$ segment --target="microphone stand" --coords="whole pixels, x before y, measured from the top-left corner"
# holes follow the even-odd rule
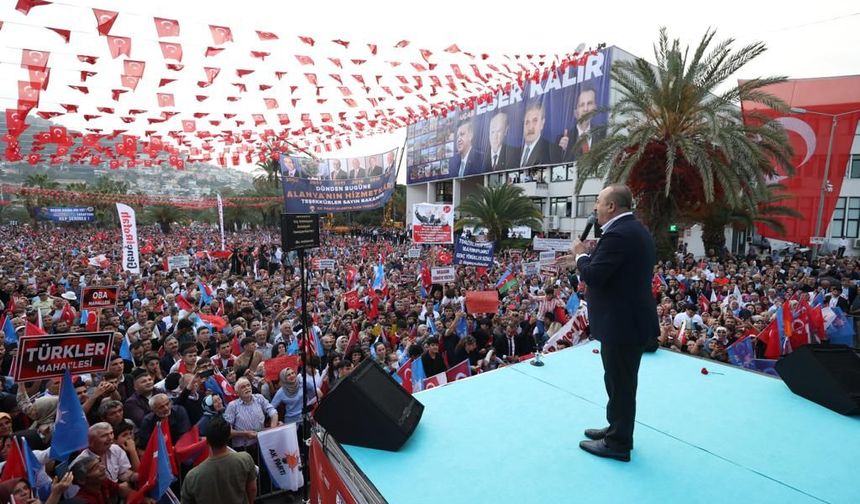
[[[538,367],[544,366],[544,362],[542,361],[542,357],[541,348],[536,336],[532,330],[532,336],[534,340],[536,347],[535,352],[535,356],[530,362],[531,365]]]

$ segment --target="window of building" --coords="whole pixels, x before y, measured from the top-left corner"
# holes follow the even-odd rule
[[[848,172],[849,178],[855,179],[860,178],[860,154],[853,154],[850,159]]]
[[[534,198],[530,198],[533,202],[535,206],[539,209],[542,215],[546,214],[545,213],[545,208],[547,200],[547,198],[543,197],[532,197]]]
[[[858,238],[858,227],[860,227],[860,198],[856,197],[853,197],[848,199],[848,209],[844,236],[848,238]]]
[[[837,204],[832,215],[832,219],[830,231],[832,237],[843,237],[846,205],[846,197],[841,197],[837,199]]]
[[[491,187],[497,186],[505,184],[506,180],[506,173],[490,173],[488,176],[488,185]]]
[[[570,164],[571,165],[563,165],[553,166],[551,170],[551,182],[556,182],[569,181],[574,180],[575,176],[575,169],[574,165]]]
[[[553,215],[561,217],[571,217],[572,207],[572,197],[552,197],[550,200],[550,215]]]
[[[578,195],[576,198],[576,217],[588,217],[593,211],[595,207],[597,195]]]
[[[436,183],[436,189],[435,193],[436,198],[435,201],[438,202],[453,203],[453,181],[448,181],[442,181]]]

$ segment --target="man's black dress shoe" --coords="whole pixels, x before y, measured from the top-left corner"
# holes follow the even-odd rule
[[[581,441],[579,445],[582,449],[594,455],[601,457],[614,459],[625,462],[630,462],[630,451],[626,451],[614,450],[607,446],[604,440],[594,440],[592,441]]]
[[[606,437],[607,432],[609,427],[607,427],[600,429],[586,429],[583,434],[588,438],[592,440],[600,440]]]

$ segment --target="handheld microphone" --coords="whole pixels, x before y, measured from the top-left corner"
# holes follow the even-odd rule
[[[597,221],[597,214],[596,210],[589,216],[584,230],[580,236],[580,241],[582,242],[586,241],[588,235],[591,231]]]

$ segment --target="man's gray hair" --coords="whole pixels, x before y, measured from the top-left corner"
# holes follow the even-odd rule
[[[113,427],[107,422],[98,422],[89,427],[88,433],[91,438],[98,435],[100,433],[106,431],[113,431]]]
[[[149,398],[148,403],[149,406],[151,410],[155,407],[156,403],[162,398],[169,400],[169,396],[168,395],[163,393],[158,393],[160,394],[155,394]]]

